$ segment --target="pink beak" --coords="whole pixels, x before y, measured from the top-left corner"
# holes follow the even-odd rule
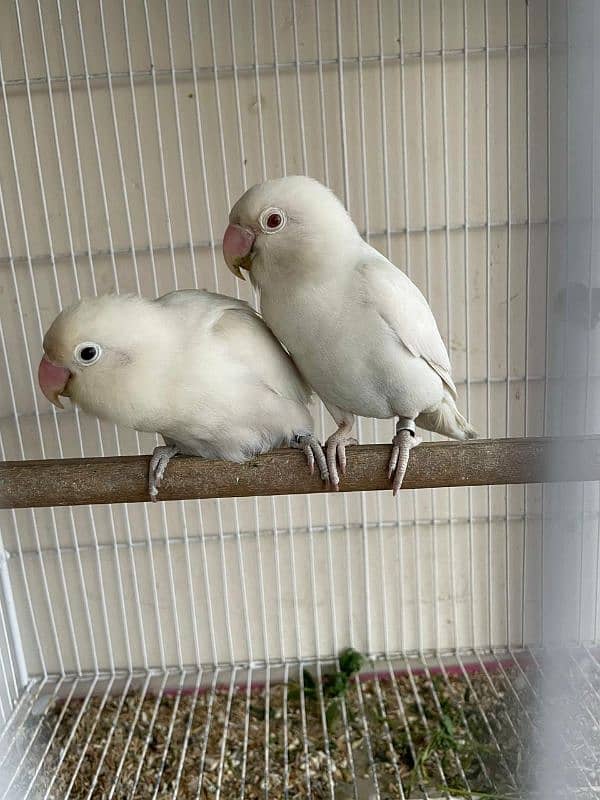
[[[248,270],[251,268],[252,256],[252,249],[255,239],[255,234],[251,229],[235,224],[229,224],[225,232],[223,240],[223,250],[224,258],[230,270],[240,279],[246,280],[241,272],[240,267]]]
[[[70,370],[53,363],[44,355],[39,365],[38,372],[38,379],[39,385],[45,397],[57,407],[62,409],[63,407],[59,397],[63,392],[71,376]]]

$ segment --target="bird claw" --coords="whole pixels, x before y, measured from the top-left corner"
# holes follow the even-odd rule
[[[313,475],[315,470],[315,462],[319,469],[321,479],[329,486],[330,478],[326,458],[322,446],[313,434],[302,434],[295,437],[290,444],[293,448],[301,450],[305,455],[311,475]]]
[[[149,464],[148,479],[148,488],[150,497],[152,502],[157,502],[158,490],[160,487],[168,464],[171,458],[179,452],[177,446],[159,446],[155,447]]]
[[[410,430],[402,429],[396,433],[392,441],[392,450],[388,466],[388,479],[393,479],[392,485],[393,491],[395,497],[402,485],[407,467],[409,459],[410,450],[418,445],[422,442],[421,438],[412,434]]]
[[[340,475],[344,476],[346,473],[346,465],[347,463],[345,449],[346,447],[358,444],[357,439],[348,435],[346,432],[338,430],[328,438],[326,445],[326,449],[327,465],[329,472],[331,482],[335,491],[339,491]]]

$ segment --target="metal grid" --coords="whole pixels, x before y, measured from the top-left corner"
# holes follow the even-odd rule
[[[3,303],[0,447],[2,458],[149,451],[153,437],[122,432],[74,413],[46,412],[38,400],[32,368],[44,328],[60,306],[83,293],[112,289],[157,292],[188,285],[248,293],[223,270],[217,248],[229,205],[250,182],[285,172],[307,171],[330,183],[348,204],[366,238],[405,267],[432,303],[451,353],[464,407],[483,434],[542,433],[542,406],[549,385],[541,341],[547,316],[535,299],[548,275],[549,216],[562,216],[543,196],[548,177],[530,155],[548,149],[548,4],[383,2],[284,4],[265,2],[193,5],[187,2],[132,4],[103,0],[94,15],[85,3],[15,1],[4,6],[0,58],[5,156],[0,167]],[[540,639],[540,492],[533,488],[415,491],[395,502],[386,492],[375,496],[182,503],[163,508],[123,508],[7,513],[0,520],[29,673],[262,660],[330,655],[349,642],[371,653],[535,642]],[[295,568],[298,587],[313,609],[302,614],[286,598],[280,575]],[[387,441],[389,426],[361,420],[361,441]],[[225,594],[225,607],[210,611],[217,581],[240,587],[241,597]],[[193,564],[196,551],[216,550],[216,560],[199,577]],[[315,638],[315,616],[322,601],[332,608],[331,623]],[[292,630],[294,643],[271,631],[266,611],[272,601],[278,613],[277,630]],[[378,566],[393,551],[402,566],[391,575]],[[212,616],[209,637],[200,635],[198,619]],[[235,635],[234,603],[242,608],[243,628]],[[563,42],[560,14],[554,10],[553,35]],[[280,560],[278,540],[298,542]],[[248,22],[249,39],[238,34],[240,21]],[[430,605],[429,594],[449,600]],[[321,428],[330,426],[320,406]]]
[[[4,733],[2,767],[6,780],[2,798],[55,798],[212,797],[414,798],[534,796],[535,757],[543,719],[540,702],[569,702],[570,721],[563,731],[562,769],[568,776],[569,796],[596,797],[600,772],[597,741],[600,712],[600,667],[596,652],[581,648],[561,653],[560,664],[572,683],[569,699],[544,692],[545,673],[556,657],[535,650],[450,656],[395,657],[370,662],[339,702],[339,715],[330,719],[329,702],[321,690],[314,699],[297,692],[303,667],[318,677],[335,665],[314,662],[216,670],[49,678],[29,685]]]
[[[229,205],[249,184],[268,177],[302,170],[330,184],[346,202],[366,238],[408,271],[434,308],[452,360],[463,407],[482,433],[493,436],[555,433],[564,414],[560,388],[571,376],[555,300],[570,279],[561,242],[575,185],[568,155],[575,141],[595,170],[595,135],[570,128],[567,96],[575,84],[595,91],[597,17],[562,1],[368,0],[323,3],[144,1],[12,0],[0,7],[0,459],[147,452],[154,440],[39,405],[33,370],[44,329],[62,305],[79,296],[113,289],[157,294],[177,287],[201,286],[256,300],[222,268],[217,248]],[[354,683],[357,728],[344,705],[340,724],[351,788],[341,786],[327,732],[327,708],[319,693],[320,733],[310,736],[302,691],[299,741],[306,764],[301,796],[409,797],[402,758],[388,726],[374,732],[365,702],[386,703],[385,687],[408,680],[394,695],[395,711],[415,704],[404,735],[415,762],[418,731],[437,731],[445,713],[437,683],[422,685],[422,670],[439,672],[442,687],[453,670],[469,684],[471,652],[494,697],[501,682],[509,697],[497,713],[524,747],[537,725],[543,657],[535,650],[489,657],[489,649],[534,645],[547,638],[548,497],[537,487],[413,491],[394,501],[389,494],[178,503],[157,508],[144,506],[0,512],[0,784],[5,797],[53,797],[89,706],[95,716],[61,796],[75,796],[77,776],[92,753],[101,753],[86,790],[89,798],[107,774],[122,774],[145,696],[174,697],[154,781],[144,797],[175,797],[188,766],[195,736],[189,702],[209,708],[200,737],[197,796],[226,796],[224,771],[230,757],[232,707],[244,696],[242,755],[236,779],[240,796],[294,796],[290,782],[293,734],[289,690],[279,693],[304,664],[320,673],[347,643],[367,653],[378,676],[371,687]],[[573,547],[561,565],[576,600],[564,613],[578,643],[598,641],[600,525],[597,485],[572,490],[581,515],[573,525]],[[595,652],[576,652],[570,666],[579,695],[562,735],[568,745],[571,792],[597,797],[596,724],[600,720]],[[458,783],[437,751],[415,791],[426,797],[477,796],[463,752],[451,752]],[[573,205],[587,245],[576,253],[583,283],[594,285],[596,197],[593,180]],[[136,689],[135,719],[116,762],[109,766],[112,732],[103,740],[94,734],[105,706],[119,719]],[[256,786],[249,777],[254,680],[267,685],[260,701],[282,713],[261,723],[261,778]],[[596,341],[587,342],[585,370],[574,377],[586,394],[576,431],[595,431]],[[475,716],[488,732],[495,760],[504,761],[508,793],[521,781],[483,704],[474,697]],[[174,763],[172,740],[183,708],[188,715],[172,785],[162,778]],[[59,719],[76,710],[73,728],[56,754],[59,723],[47,703],[60,699]],[[132,798],[152,749],[153,714],[128,794]],[[361,420],[360,441],[388,441],[388,426]],[[374,752],[387,741],[392,790],[385,783]],[[281,761],[274,755],[269,734],[279,728],[285,741]],[[321,405],[316,410],[323,433],[329,426]],[[210,731],[215,733],[216,752],[208,753]],[[577,43],[586,57],[570,60]],[[119,797],[116,777],[107,797]],[[594,317],[589,291],[585,318]]]

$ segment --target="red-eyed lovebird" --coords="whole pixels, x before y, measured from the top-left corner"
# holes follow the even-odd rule
[[[384,419],[398,418],[388,470],[395,494],[402,484],[411,447],[419,443],[415,425],[460,440],[473,438],[477,434],[457,408],[449,358],[430,307],[419,289],[401,270],[363,240],[344,206],[328,188],[306,176],[290,176],[253,186],[232,207],[222,246],[227,265],[240,279],[244,268],[260,294],[261,312],[267,324],[289,352],[303,376],[321,398],[339,427],[325,444],[330,479],[336,488],[346,467],[345,445],[357,443],[351,436],[355,415]]]

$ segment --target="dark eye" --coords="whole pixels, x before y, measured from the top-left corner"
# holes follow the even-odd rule
[[[80,352],[80,357],[82,361],[87,362],[93,361],[97,355],[97,349],[92,346],[85,346]]]
[[[277,213],[272,213],[268,216],[266,224],[269,229],[276,229],[281,225],[282,219],[281,215]]]
[[[82,365],[89,365],[94,363],[101,357],[101,347],[93,342],[83,342],[75,349],[74,356],[77,362]]]

